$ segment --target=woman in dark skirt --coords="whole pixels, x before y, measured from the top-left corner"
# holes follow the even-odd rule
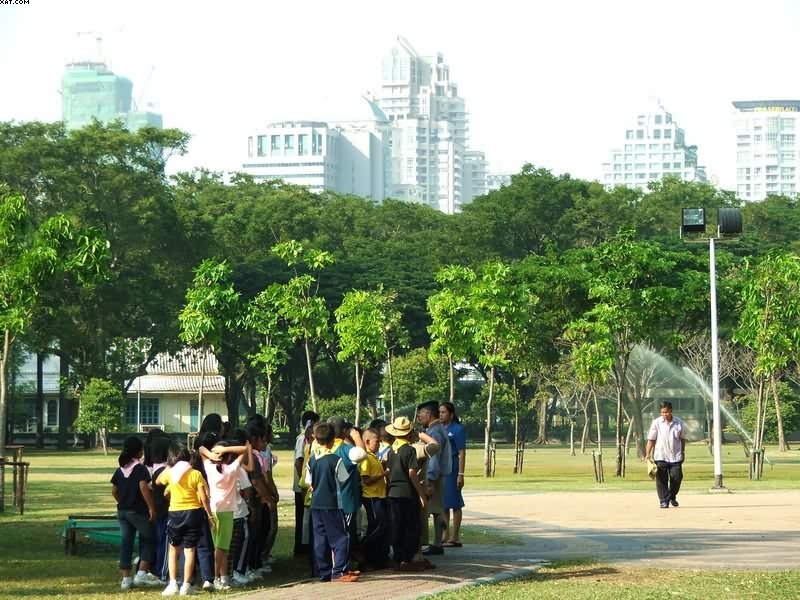
[[[439,406],[439,418],[445,425],[448,435],[452,457],[452,468],[450,474],[445,477],[443,504],[445,511],[445,518],[447,522],[446,539],[443,544],[446,547],[461,547],[460,532],[464,503],[462,492],[464,482],[466,442],[466,433],[465,429],[457,417],[454,405],[448,401]],[[452,527],[450,527],[450,514],[452,510]]]

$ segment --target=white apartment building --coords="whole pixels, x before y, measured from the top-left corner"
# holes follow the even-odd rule
[[[487,193],[498,190],[502,187],[511,185],[512,177],[510,174],[487,174],[486,179],[486,191]]]
[[[378,102],[392,125],[391,197],[426,204],[448,214],[458,212],[463,204],[474,197],[468,190],[465,194],[465,166],[468,137],[468,120],[464,99],[458,95],[458,87],[450,78],[450,69],[440,53],[433,57],[421,57],[404,38],[399,37],[396,43],[384,57],[382,64],[382,84]]]
[[[610,161],[603,164],[603,183],[609,190],[620,185],[645,190],[649,182],[656,181],[668,176],[674,176],[686,181],[706,181],[705,167],[698,166],[697,147],[686,143],[684,130],[679,127],[671,115],[658,101],[644,111],[638,114],[635,121],[625,131],[623,144],[610,151]]]
[[[767,100],[763,101],[734,101],[733,105],[737,111],[735,121],[736,145],[736,191],[739,198],[749,201],[760,201],[770,195],[794,195],[797,191],[797,178],[800,165],[797,131],[800,127],[800,100]]]
[[[390,194],[390,132],[388,119],[372,100],[364,98],[364,103],[347,119],[334,122],[310,121],[287,121],[271,123],[248,137],[247,158],[242,165],[242,171],[260,180],[281,179],[287,183],[304,186],[317,193],[326,190],[368,197],[380,202]]]
[[[465,152],[463,185],[462,194],[463,200],[462,204],[470,203],[474,198],[487,194],[487,173],[488,163],[484,153],[480,151],[469,150]]]

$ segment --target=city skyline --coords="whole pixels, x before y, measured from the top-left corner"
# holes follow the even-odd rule
[[[443,52],[470,110],[470,146],[485,152],[492,173],[517,172],[526,161],[562,174],[602,181],[602,165],[626,124],[647,98],[656,97],[679,119],[708,174],[729,190],[736,185],[733,101],[800,97],[793,57],[800,45],[793,33],[800,21],[800,7],[777,0],[753,6],[743,2],[671,3],[668,8],[633,2],[597,3],[577,2],[521,7],[500,0],[490,12],[445,1],[434,5],[410,2],[399,10],[354,0],[344,9],[313,1],[301,7],[251,5],[222,9],[213,4],[179,2],[167,5],[144,1],[131,13],[108,3],[81,2],[67,6],[53,1],[39,0],[28,5],[0,7],[0,80],[15,93],[0,96],[0,120],[59,120],[61,100],[56,92],[65,64],[92,50],[93,33],[76,38],[76,31],[101,32],[111,69],[131,79],[146,103],[154,100],[166,127],[179,127],[193,135],[188,156],[174,161],[171,171],[201,166],[223,171],[240,169],[241,142],[254,127],[286,119],[333,120],[365,93],[379,91],[381,58],[399,34],[410,39],[423,56]],[[426,19],[419,19],[416,6],[425,6]]]

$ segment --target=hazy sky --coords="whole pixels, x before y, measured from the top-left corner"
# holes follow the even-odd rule
[[[94,33],[77,37],[76,32],[102,32],[104,55],[114,71],[134,81],[134,97],[162,112],[166,126],[182,128],[193,135],[188,156],[171,165],[171,170],[203,166],[216,170],[232,170],[243,163],[247,132],[270,121],[290,118],[327,119],[358,105],[362,93],[379,89],[381,58],[398,34],[405,36],[422,55],[442,52],[470,112],[471,147],[486,152],[491,172],[514,172],[525,162],[586,178],[599,178],[610,147],[621,145],[623,132],[649,98],[658,97],[685,131],[688,143],[698,145],[700,162],[728,188],[734,183],[733,99],[800,99],[800,3],[787,0],[736,1],[560,0],[552,2],[416,0],[395,1],[325,0],[239,2],[31,0],[28,6],[0,6],[0,120],[58,120],[61,115],[59,88],[65,62],[95,57]]]

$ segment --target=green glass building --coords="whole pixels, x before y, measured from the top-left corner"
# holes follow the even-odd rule
[[[62,119],[69,130],[86,126],[96,119],[105,124],[119,119],[129,130],[134,131],[144,126],[163,127],[163,121],[161,115],[153,112],[132,110],[133,106],[132,98],[133,84],[129,79],[115,74],[102,62],[86,62],[68,63],[62,79]]]

